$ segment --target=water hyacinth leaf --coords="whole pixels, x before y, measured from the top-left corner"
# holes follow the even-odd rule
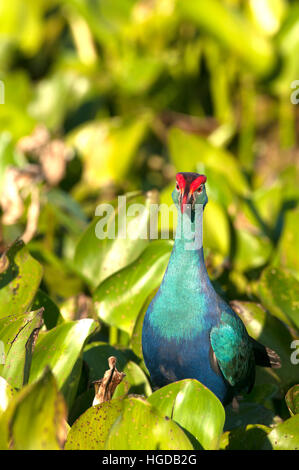
[[[147,297],[154,289],[160,285],[167,265],[172,247],[172,243],[165,240],[157,240],[150,243],[136,261],[108,278],[103,282],[99,286],[94,292],[93,298],[98,316],[102,320],[110,325],[114,325],[130,334],[132,333],[136,319]]]
[[[86,410],[75,422],[69,431],[65,445],[65,450],[103,450],[110,428],[119,416],[122,410],[122,403],[121,399],[112,399],[114,400],[106,401],[99,405],[93,406]]]
[[[30,384],[39,379],[43,374],[45,367],[49,366],[54,374],[59,390],[62,390],[65,396],[69,398],[68,402],[71,402],[73,398],[78,385],[80,374],[78,370],[78,360],[80,365],[80,357],[85,343],[88,338],[97,328],[97,322],[91,319],[82,319],[82,320],[67,322],[63,323],[43,334],[37,343],[33,357],[29,380]],[[75,380],[73,376],[76,369],[77,369]]]
[[[0,375],[8,381],[10,385],[18,389],[28,382],[29,374],[32,358],[33,351],[38,333],[43,323],[43,309],[28,313],[17,315],[13,315],[6,317],[0,319],[0,339],[4,347],[4,364],[0,365]]]
[[[299,234],[298,230],[299,210],[297,209],[286,211],[285,218],[283,232],[279,241],[277,253],[276,258],[276,265],[280,264],[284,267],[291,271],[295,277],[299,280]]]
[[[281,268],[269,266],[262,273],[258,286],[258,294],[264,306],[274,315],[283,321],[299,330],[299,281],[289,272]]]
[[[173,421],[160,413],[145,400],[140,397],[129,397],[123,401],[121,414],[111,427],[105,443],[105,450],[153,450],[157,449],[162,450],[192,450],[193,446],[181,428]]]
[[[297,384],[296,384],[288,391],[285,397],[286,403],[290,412],[291,415],[299,414],[299,385]]]
[[[237,160],[228,151],[214,146],[205,139],[199,136],[190,134],[176,128],[172,128],[169,133],[169,141],[170,155],[173,162],[178,171],[184,166],[184,171],[195,171],[199,166],[203,164],[221,173],[226,180],[229,181],[231,187],[239,194],[245,196],[249,191],[248,184],[240,169]]]
[[[40,289],[38,290],[32,304],[32,309],[44,308],[43,320],[48,330],[56,326],[64,321],[62,316],[60,313],[59,309],[55,303],[45,292]]]
[[[156,194],[150,192],[145,196],[138,194],[127,195],[110,205],[105,210],[105,206],[99,206],[99,210],[102,211],[91,223],[80,239],[76,248],[74,259],[74,267],[86,280],[91,287],[94,288],[110,275],[132,262],[138,257],[148,244],[148,228],[150,212],[150,205],[156,201]]]
[[[235,233],[236,235],[236,244],[235,251],[233,257],[233,261],[235,268],[239,271],[244,271],[252,269],[257,268],[264,265],[268,260],[272,251],[272,245],[269,239],[261,234],[256,235],[245,229],[238,228]]]
[[[34,259],[29,253],[28,249],[21,240],[18,240],[3,254],[1,259],[6,256],[7,261],[6,268],[0,274],[0,318],[11,315],[17,315],[26,312],[29,308],[33,300],[39,286],[41,280],[43,269],[39,262]]]
[[[143,362],[142,343],[142,330],[144,318],[145,315],[148,307],[150,303],[156,294],[158,290],[158,288],[157,288],[149,295],[140,311],[135,323],[133,331],[131,337],[130,346],[132,349],[135,355],[140,358]],[[143,363],[143,367],[145,367],[144,363]]]
[[[264,345],[276,351],[280,357],[282,366],[278,369],[263,368],[263,373],[269,375],[284,389],[292,384],[298,379],[298,367],[292,363],[290,359],[292,351],[291,346],[292,342],[297,339],[291,332],[284,322],[269,313],[260,305],[253,302],[235,301],[230,304],[234,310],[241,318],[245,325],[249,335]]]
[[[135,153],[146,131],[148,118],[147,116],[139,116],[138,119],[123,120],[115,118],[105,122],[95,122],[84,124],[69,137],[69,142],[74,145],[78,152],[83,156],[84,162],[84,177],[89,185],[96,187],[108,181],[119,182],[124,178],[135,156]]]
[[[299,414],[295,415],[276,426],[272,430],[267,436],[267,439],[262,449],[285,450],[299,450],[299,435],[298,431],[299,425]]]
[[[275,57],[273,48],[270,41],[257,31],[245,17],[218,0],[211,0],[208,5],[202,0],[195,2],[186,2],[179,0],[178,5],[179,10],[184,17],[192,21],[216,38],[219,43],[233,54],[258,75],[264,75],[270,72],[275,63]]]
[[[11,399],[12,399],[16,392],[14,388],[2,377],[0,377],[0,415],[5,411]]]
[[[225,419],[225,414],[223,406],[217,398],[212,392],[199,382],[193,379],[186,379],[163,387],[152,394],[148,400],[159,412],[175,421],[180,427],[186,431],[194,446],[198,449],[218,449],[220,437],[222,433]]]
[[[204,227],[203,234],[204,246],[214,251],[217,251],[223,255],[224,257],[229,255],[230,245],[230,229],[228,220],[225,212],[222,206],[216,202],[211,200],[207,205],[204,211],[203,221]],[[217,230],[215,230],[215,226],[217,226]]]
[[[36,382],[23,388],[13,399],[2,418],[6,422],[9,437],[12,443],[12,448],[16,450],[57,450],[62,449],[66,438],[67,427],[66,424],[67,410],[63,397],[59,391],[54,376],[48,368],[41,378]]]

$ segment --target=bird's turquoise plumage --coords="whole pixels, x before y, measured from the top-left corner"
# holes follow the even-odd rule
[[[204,204],[197,204],[192,214],[178,211],[178,225],[176,238],[167,269],[158,292],[150,304],[145,316],[142,335],[142,346],[145,363],[150,373],[154,385],[160,387],[174,381],[189,378],[195,378],[211,389],[223,403],[227,403],[239,391],[249,391],[254,383],[255,369],[254,345],[241,320],[225,301],[216,293],[209,278],[204,261],[202,242],[202,225]],[[177,202],[176,194],[173,199]]]

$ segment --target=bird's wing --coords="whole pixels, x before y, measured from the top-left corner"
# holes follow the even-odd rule
[[[215,355],[218,365],[223,375],[230,385],[238,391],[244,390],[249,392],[254,384],[255,374],[255,364],[253,347],[244,325],[242,321],[234,314],[226,312],[222,312],[219,324],[211,329],[210,336],[211,346]]]

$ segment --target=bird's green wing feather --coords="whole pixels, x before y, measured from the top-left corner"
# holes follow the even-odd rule
[[[255,365],[253,349],[248,335],[244,325],[238,317],[224,311],[221,315],[220,323],[211,329],[210,337],[211,345],[216,357],[218,365],[223,375],[230,385],[240,391],[243,390],[249,392],[253,385],[255,376]]]

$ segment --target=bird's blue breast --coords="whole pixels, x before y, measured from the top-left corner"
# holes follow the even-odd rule
[[[155,297],[149,307],[144,320],[142,338],[143,352],[145,363],[150,373],[154,385],[160,387],[172,382],[188,378],[195,378],[209,388],[221,401],[225,401],[228,391],[228,387],[221,373],[214,368],[211,359],[210,329],[218,322],[217,312],[209,312],[209,299],[204,296],[198,297],[198,302],[194,305],[182,297],[174,302],[165,302],[165,295],[162,290]]]

